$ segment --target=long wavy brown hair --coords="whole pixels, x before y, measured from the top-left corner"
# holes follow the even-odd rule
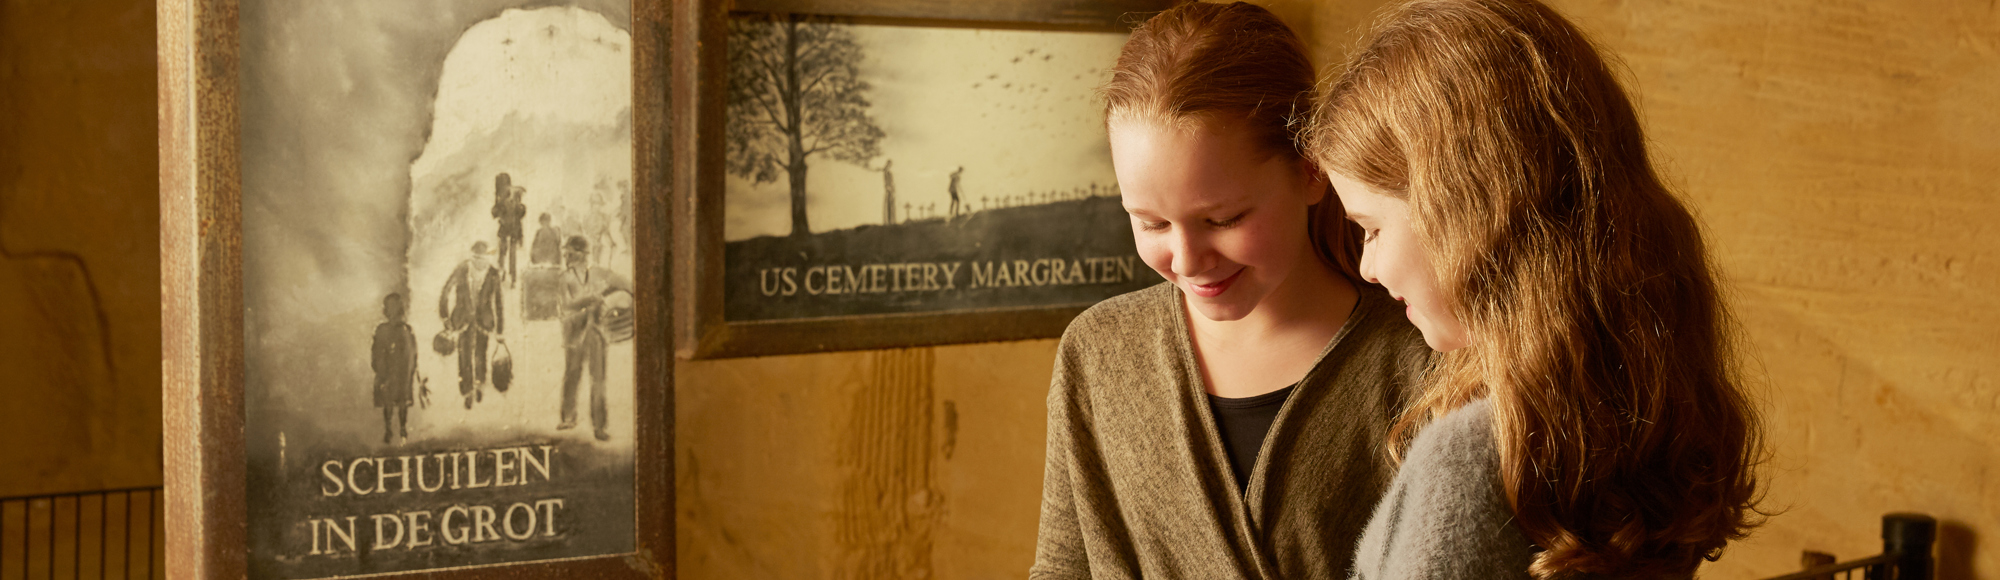
[[[1654,171],[1636,110],[1598,50],[1571,22],[1533,0],[1420,0],[1397,6],[1385,14],[1322,90],[1306,149],[1321,166],[1409,202],[1412,225],[1428,251],[1440,289],[1473,337],[1472,346],[1440,356],[1422,397],[1393,427],[1391,452],[1399,457],[1421,426],[1481,396],[1492,403],[1502,486],[1518,527],[1539,549],[1529,573],[1544,580],[1576,573],[1639,575],[1688,571],[1760,522],[1755,466],[1762,457],[1759,421],[1736,376],[1730,322],[1696,219]]]
[[[1197,122],[1233,124],[1250,131],[1269,153],[1306,161],[1296,138],[1311,114],[1315,75],[1302,40],[1274,14],[1259,6],[1243,2],[1224,4],[1189,2],[1157,14],[1133,30],[1101,91],[1106,103],[1106,120],[1140,120],[1168,127],[1191,128]],[[1348,280],[1360,282],[1357,267],[1361,244],[1359,228],[1344,219],[1344,210],[1330,188],[1308,214],[1307,228],[1317,256]]]

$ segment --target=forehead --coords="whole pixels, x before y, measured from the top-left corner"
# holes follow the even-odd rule
[[[1197,211],[1216,207],[1246,204],[1284,178],[1289,168],[1287,156],[1268,153],[1249,131],[1218,122],[1166,123],[1114,118],[1109,127],[1113,163],[1127,210],[1157,212]]]
[[[1326,171],[1326,176],[1346,211],[1352,217],[1392,217],[1406,206],[1403,200],[1385,194],[1365,184],[1334,171]]]

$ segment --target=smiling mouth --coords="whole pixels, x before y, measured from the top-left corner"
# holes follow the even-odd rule
[[[1241,269],[1227,278],[1208,284],[1189,283],[1190,290],[1198,296],[1206,298],[1211,298],[1219,295],[1225,291],[1239,278],[1243,271]]]

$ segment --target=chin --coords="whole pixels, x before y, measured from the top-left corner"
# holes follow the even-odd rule
[[[1425,343],[1433,350],[1440,353],[1446,353],[1461,349],[1467,346],[1466,341],[1456,338],[1450,338],[1435,336],[1435,333],[1425,330],[1423,332]]]
[[[1198,314],[1209,320],[1219,322],[1228,322],[1243,319],[1254,309],[1254,305],[1243,305],[1232,302],[1224,303],[1210,302],[1209,300],[1190,296],[1190,307]]]

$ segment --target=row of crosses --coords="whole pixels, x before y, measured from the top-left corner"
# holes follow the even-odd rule
[[[967,213],[988,210],[1079,200],[1097,197],[1116,197],[1119,193],[1117,186],[1104,186],[1094,183],[1086,187],[1079,187],[1065,190],[1032,191],[1022,194],[999,196],[983,196],[979,198],[979,204],[976,208],[968,207]],[[903,223],[942,218],[935,202],[921,205],[907,203],[903,204]]]

